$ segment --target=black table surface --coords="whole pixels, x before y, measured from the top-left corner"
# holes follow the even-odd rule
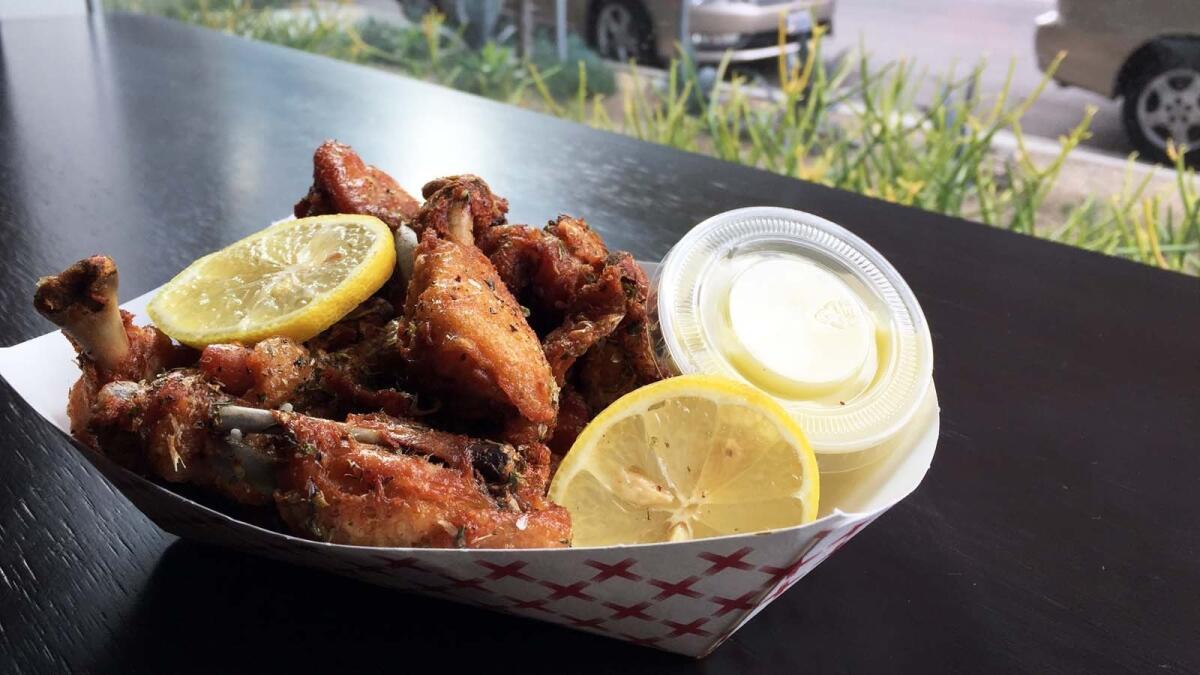
[[[933,332],[943,427],[937,457],[922,486],[750,623],[714,655],[699,662],[531,621],[505,617],[177,540],[159,531],[108,486],[49,425],[37,419],[5,384],[0,396],[0,672],[120,672],[264,669],[345,671],[403,669],[430,662],[453,668],[653,672],[1200,672],[1200,281],[641,142],[384,73],[158,19],[118,17],[0,23],[0,344],[9,345],[51,330],[29,305],[34,280],[84,255],[106,251],[119,262],[124,297],[144,293],[199,256],[284,215],[309,184],[311,150],[326,137],[347,141],[410,187],[450,172],[478,172],[511,201],[513,222],[541,223],[562,211],[584,216],[615,246],[656,260],[692,225],[716,212],[753,204],[802,208],[841,223],[877,246],[904,274],[921,300]]]

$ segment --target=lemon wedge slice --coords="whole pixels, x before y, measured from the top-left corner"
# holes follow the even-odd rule
[[[361,215],[327,215],[280,222],[192,263],[160,290],[147,308],[152,321],[164,332],[181,343],[197,348],[216,343],[236,341],[249,344],[271,336],[285,336],[301,341],[309,339],[333,324],[378,290],[392,274],[396,257],[391,230],[377,218]]]
[[[756,389],[720,376],[690,375],[664,380],[635,390],[610,405],[584,429],[560,465],[549,490],[550,499],[568,509],[573,521],[573,545],[584,547],[676,541],[755,532],[809,523],[816,518],[820,479],[815,455],[797,424],[775,400]]]

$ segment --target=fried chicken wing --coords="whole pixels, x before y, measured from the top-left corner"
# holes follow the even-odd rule
[[[530,307],[532,323],[545,330],[557,326],[580,289],[597,278],[601,268],[574,257],[564,242],[546,231],[527,226],[507,225],[493,228],[480,235],[477,245],[488,257],[507,286]]]
[[[621,251],[610,255],[607,264],[620,270],[626,301],[626,316],[609,339],[617,342],[626,355],[630,364],[637,376],[640,385],[663,379],[664,375],[655,357],[651,335],[647,305],[649,297],[649,282],[643,269],[628,252]]]
[[[625,392],[662,378],[653,352],[646,306],[649,286],[645,273],[628,252],[609,253],[599,236],[582,220],[563,215],[542,230],[512,225],[492,228],[479,236],[478,245],[489,257],[508,286],[532,308],[531,323],[547,331],[542,345],[560,386],[572,379],[593,415]],[[570,372],[580,358],[585,360],[575,378]],[[554,446],[563,447],[565,435]]]
[[[134,325],[130,314],[119,309],[117,296],[119,280],[116,264],[107,256],[93,256],[76,262],[59,274],[40,278],[33,298],[35,309],[60,328],[77,351],[81,377],[69,391],[68,410],[72,433],[88,444],[92,441],[87,430],[96,394],[105,384],[118,380],[140,380],[153,377],[167,368],[183,365],[195,355],[192,350],[174,345],[168,337],[153,327],[139,327]]]
[[[391,176],[374,166],[366,164],[350,146],[329,139],[318,147],[313,156],[313,184],[306,196],[294,206],[295,217],[303,217],[341,213],[370,215],[379,218],[394,230],[414,219],[420,207],[419,202],[404,190]]]
[[[594,416],[588,403],[572,384],[564,387],[560,396],[560,405],[555,428],[548,445],[549,450],[560,458],[568,452],[578,436]],[[553,465],[551,473],[557,468]]]
[[[491,548],[562,547],[570,542],[570,519],[565,509],[555,505],[522,505],[516,499],[498,498],[469,470],[453,466],[445,466],[402,452],[393,452],[357,441],[344,427],[328,420],[286,415],[282,421],[300,449],[282,472],[276,500],[281,517],[292,528],[318,540],[376,546],[415,546]]]
[[[647,279],[644,272],[628,252],[619,252],[609,257],[610,269],[619,269],[626,303],[624,317],[611,334],[596,343],[577,363],[574,381],[576,388],[595,414],[629,391],[660,379],[664,376],[655,357],[646,307],[649,292]]]
[[[275,455],[272,443],[266,438],[227,439],[214,430],[212,415],[215,409],[232,401],[216,384],[194,369],[181,369],[168,372],[147,382],[116,381],[106,384],[97,395],[88,429],[96,440],[96,447],[126,467],[176,483],[188,483],[213,490],[236,502],[251,505],[269,504],[274,488]]]
[[[561,214],[556,220],[552,221],[546,226],[545,231],[559,240],[574,259],[591,266],[595,269],[604,264],[608,256],[609,252],[600,235],[590,228],[584,220]]]
[[[369,299],[353,310],[347,316],[305,343],[305,347],[312,351],[338,352],[353,347],[361,353],[364,346],[377,346],[379,340],[387,340],[394,337],[395,331],[388,324],[395,320],[397,315],[395,306],[384,298],[376,296]],[[403,304],[402,296],[399,305]]]
[[[411,380],[427,391],[452,400],[460,407],[475,403],[496,412],[509,410],[534,423],[551,424],[556,414],[558,388],[539,343],[517,303],[486,257],[476,248],[440,238],[434,230],[422,234],[407,298],[401,348]]]
[[[568,371],[575,361],[601,340],[611,334],[626,316],[626,292],[621,269],[615,266],[604,268],[598,280],[585,286],[574,295],[571,305],[562,323],[548,334],[543,341],[543,348],[559,386],[564,384]]]
[[[198,367],[209,379],[220,384],[224,391],[262,408],[276,408],[286,405],[297,411],[327,416],[337,416],[356,411],[381,411],[397,416],[410,415],[415,407],[415,397],[388,385],[385,378],[377,378],[374,371],[386,357],[399,358],[383,352],[394,352],[396,341],[381,329],[368,339],[346,345],[342,350],[330,353],[318,348],[314,351],[286,337],[267,338],[251,348],[236,344],[217,344],[206,347],[201,354]]]
[[[223,389],[260,407],[273,408],[298,400],[301,388],[308,384],[315,374],[316,366],[307,349],[289,338],[273,337],[264,340],[249,348],[234,344],[210,345],[203,350],[199,362],[199,369],[214,381],[221,383]]]
[[[428,182],[421,190],[426,200],[413,224],[418,236],[429,230],[463,245],[473,245],[476,237],[490,228],[503,223],[508,209],[507,200],[494,194],[486,182],[477,176],[467,174],[444,177]]]

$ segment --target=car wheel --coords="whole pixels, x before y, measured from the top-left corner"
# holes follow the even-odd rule
[[[1170,162],[1166,150],[1170,142],[1176,147],[1188,146],[1188,162],[1195,163],[1200,156],[1200,108],[1200,49],[1185,50],[1164,48],[1158,50],[1154,58],[1145,62],[1138,72],[1132,73],[1123,90],[1123,123],[1129,139],[1142,155],[1159,162]]]
[[[640,3],[630,0],[602,0],[594,5],[590,14],[589,29],[589,38],[592,45],[600,55],[606,58],[622,62],[627,62],[632,59],[640,62],[652,62],[654,58],[652,22],[645,9]]]

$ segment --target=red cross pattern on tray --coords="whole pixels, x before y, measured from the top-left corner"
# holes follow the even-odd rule
[[[675,583],[666,582],[666,581],[655,579],[648,580],[650,584],[663,590],[653,598],[656,602],[677,595],[683,595],[692,598],[699,598],[703,595],[691,588],[696,582],[700,581],[700,577],[692,576]]]
[[[753,566],[743,560],[745,557],[754,551],[749,547],[744,547],[728,555],[721,555],[714,553],[706,552],[698,554],[700,558],[711,563],[710,567],[703,572],[707,577],[718,573],[726,569],[747,570],[753,569]]]
[[[301,540],[231,519],[111,464],[107,459],[85,451],[84,455],[147,516],[173,534],[361,579],[367,582],[546,621],[694,656],[707,654],[758,612],[845,544],[884,511],[860,515],[836,512],[812,525],[753,535],[663,544],[586,549],[509,551],[481,550],[368,549]]]
[[[710,598],[710,601],[719,605],[719,607],[713,614],[714,617],[720,617],[731,612],[736,611],[746,612],[754,609],[755,605],[754,600],[761,594],[757,591],[749,591],[736,598],[727,598],[715,595]]]
[[[501,612],[516,614],[675,652],[699,656],[711,651],[766,605],[775,599],[874,520],[870,518],[846,518],[836,526],[805,533],[797,531],[730,540],[697,541],[681,545],[558,551],[447,551],[347,549],[273,535],[264,538],[261,531],[228,531],[223,543],[248,551],[324,569],[372,582]],[[171,504],[157,511],[180,534],[213,530],[214,517]],[[146,502],[164,498],[161,491],[147,490],[138,495]]]
[[[524,567],[529,563],[522,561],[517,561],[502,565],[489,562],[481,559],[477,564],[492,571],[485,577],[490,580],[496,580],[508,577],[512,577],[526,581],[533,581],[533,578],[520,571]]]
[[[669,561],[627,555],[615,558],[578,557],[572,566],[557,568],[543,564],[535,557],[484,557],[486,552],[448,568],[422,559],[419,552],[401,556],[384,553],[370,554],[360,565],[359,574],[371,570],[374,575],[394,575],[408,580],[398,586],[481,607],[559,623],[576,629],[618,637],[635,643],[689,653],[704,653],[729,637],[748,617],[776,598],[871,521],[864,519],[839,530],[825,529],[812,534],[782,562],[772,547],[744,546],[695,550],[690,557]]]
[[[541,585],[551,590],[552,594],[546,599],[551,600],[557,600],[569,597],[579,598],[585,600],[596,600],[593,596],[587,594],[581,590],[589,585],[589,582],[583,581],[576,582],[568,585],[564,585],[549,581],[540,581]]]
[[[640,581],[641,577],[628,570],[637,562],[632,558],[628,558],[611,565],[593,560],[587,560],[583,563],[600,571],[592,578],[592,582],[602,582],[615,577],[623,578],[633,581]]]

